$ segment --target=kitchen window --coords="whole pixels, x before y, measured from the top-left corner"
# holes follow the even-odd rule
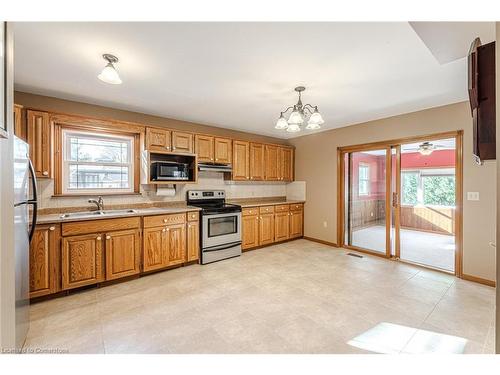
[[[365,196],[369,195],[370,174],[370,169],[369,165],[360,163],[358,168],[359,174],[359,183],[358,192],[359,196]]]
[[[134,192],[134,145],[135,139],[133,135],[124,135],[68,129],[62,129],[62,190],[62,194],[85,194],[128,193]]]

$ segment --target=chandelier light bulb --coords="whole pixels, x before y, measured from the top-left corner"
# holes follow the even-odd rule
[[[299,125],[295,124],[289,124],[289,125],[286,130],[287,132],[296,133],[294,132],[299,132],[301,129]]]
[[[288,127],[288,123],[286,119],[284,118],[282,112],[275,126],[275,129],[282,130],[287,128]]]
[[[293,125],[297,125],[299,126],[304,123],[304,119],[303,117],[299,111],[295,109],[291,114],[289,119],[288,122],[289,126]]]
[[[113,55],[108,54],[104,54],[103,57],[108,63],[107,64],[102,71],[98,76],[100,80],[106,83],[113,84],[121,84],[122,81],[113,63],[118,63],[118,58]]]

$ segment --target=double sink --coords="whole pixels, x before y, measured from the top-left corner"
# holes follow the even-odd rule
[[[87,217],[104,216],[119,215],[126,214],[130,214],[137,213],[137,210],[131,209],[119,209],[115,210],[108,210],[86,211],[82,212],[66,213],[59,216],[63,219]]]

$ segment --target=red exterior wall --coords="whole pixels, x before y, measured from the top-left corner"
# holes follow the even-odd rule
[[[434,150],[431,154],[426,156],[422,155],[418,152],[406,153],[401,153],[401,168],[404,169],[434,168],[444,168],[442,167],[453,168],[455,165],[455,150]]]

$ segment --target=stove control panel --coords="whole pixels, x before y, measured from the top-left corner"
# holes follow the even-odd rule
[[[224,199],[225,197],[225,191],[223,190],[191,190],[187,192],[187,197],[188,201],[196,200],[217,199]]]

